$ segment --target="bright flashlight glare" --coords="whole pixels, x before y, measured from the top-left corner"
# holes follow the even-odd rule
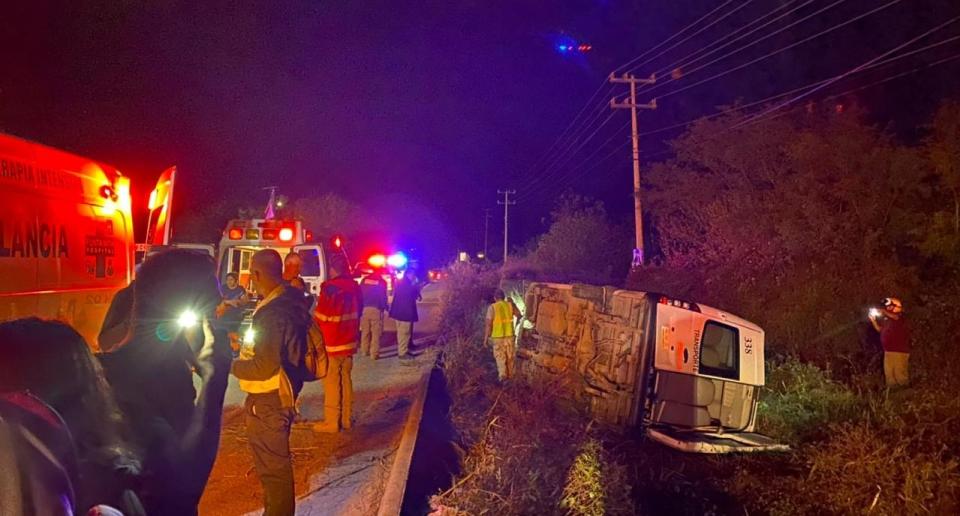
[[[181,328],[191,328],[196,326],[199,322],[199,318],[195,312],[188,309],[181,313],[178,319],[178,323]]]
[[[880,310],[876,308],[870,308],[868,312],[870,318],[875,318],[880,316]]]
[[[243,341],[246,344],[253,344],[254,342],[255,333],[252,327],[251,327],[246,330],[244,334]]]

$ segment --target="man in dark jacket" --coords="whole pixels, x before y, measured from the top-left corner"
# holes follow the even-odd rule
[[[361,355],[367,355],[377,361],[380,348],[380,339],[382,334],[384,314],[388,307],[387,292],[387,285],[382,276],[383,270],[375,270],[363,278],[361,282],[362,303],[363,309],[360,328],[361,334]]]
[[[418,321],[417,302],[421,298],[416,276],[412,270],[408,270],[395,284],[394,297],[390,310],[390,317],[396,321],[398,348],[398,356],[400,360],[413,360],[408,352],[413,333],[413,323]]]
[[[248,393],[245,405],[246,430],[258,474],[264,489],[264,515],[294,515],[295,503],[294,481],[289,446],[290,429],[294,418],[296,398],[302,387],[301,373],[306,349],[306,335],[310,319],[301,293],[288,286],[283,278],[283,263],[279,254],[273,250],[262,250],[252,255],[250,271],[255,289],[262,299],[253,315],[253,345],[242,348],[240,358],[234,361],[231,371],[240,381],[240,388]]]

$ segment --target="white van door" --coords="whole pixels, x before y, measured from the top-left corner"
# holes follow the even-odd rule
[[[316,297],[319,293],[320,285],[327,279],[325,254],[324,254],[321,245],[311,244],[293,246],[293,251],[299,255],[302,263],[301,276],[306,284],[308,293]]]

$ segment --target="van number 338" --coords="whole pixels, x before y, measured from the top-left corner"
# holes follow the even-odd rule
[[[747,354],[752,354],[753,348],[753,346],[752,337],[744,337],[744,353]]]

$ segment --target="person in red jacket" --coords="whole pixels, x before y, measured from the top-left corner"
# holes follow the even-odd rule
[[[884,354],[884,370],[887,387],[898,387],[907,385],[909,381],[908,365],[910,353],[910,330],[904,317],[902,302],[896,298],[885,298],[882,303],[882,309],[871,313],[870,319],[875,329],[879,332]]]
[[[330,279],[321,285],[313,316],[323,335],[325,348],[329,361],[328,372],[324,380],[324,421],[314,425],[315,431],[333,433],[351,428],[352,396],[352,364],[359,340],[362,305],[362,296],[360,287],[351,276],[346,258],[341,252],[331,255],[328,266]]]

